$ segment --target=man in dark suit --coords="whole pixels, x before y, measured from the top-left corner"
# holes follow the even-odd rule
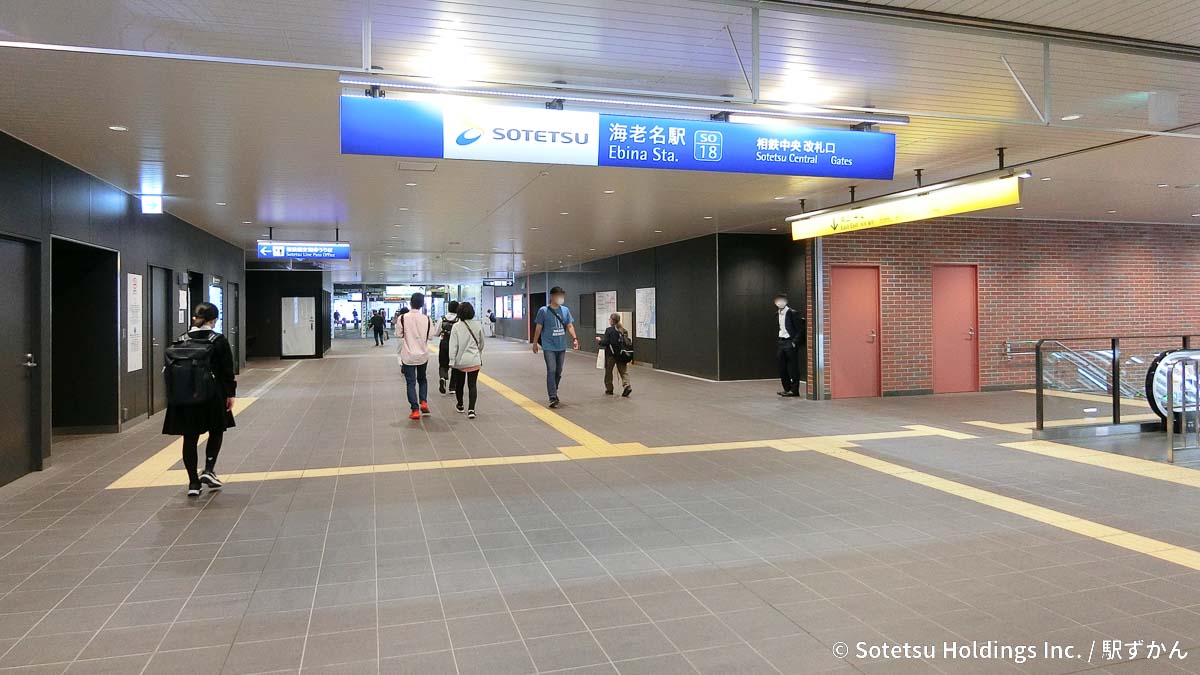
[[[780,293],[774,297],[774,303],[777,309],[777,335],[778,341],[777,358],[783,390],[777,393],[784,397],[799,397],[799,363],[803,355],[800,350],[805,328],[805,321],[799,312],[789,307],[786,294]]]

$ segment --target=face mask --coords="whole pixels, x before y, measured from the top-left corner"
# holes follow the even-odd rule
[[[775,306],[780,309],[784,308],[787,304],[788,303],[784,300],[780,299],[775,301]]]
[[[565,296],[554,296],[552,299],[553,304],[558,305],[562,305],[565,300]]]

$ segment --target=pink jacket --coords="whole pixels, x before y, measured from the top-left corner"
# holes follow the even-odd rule
[[[396,331],[401,341],[401,346],[399,354],[400,362],[404,365],[421,365],[427,363],[429,358],[428,343],[430,339],[437,336],[432,320],[423,313],[416,311],[411,311],[401,316]]]

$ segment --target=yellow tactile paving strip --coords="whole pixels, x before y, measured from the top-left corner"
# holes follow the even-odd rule
[[[137,488],[163,484],[164,476],[171,474],[171,468],[181,461],[183,439],[179,438],[167,445],[167,446],[109,485],[107,489]],[[255,402],[257,398],[253,397],[235,398],[233,413],[235,417]],[[173,481],[165,484],[183,484],[172,475]],[[184,475],[183,483],[186,483],[186,472],[181,470],[175,473]],[[199,438],[202,443],[207,437],[206,433]]]
[[[1039,440],[1000,444],[1004,447],[1094,466],[1124,473],[1200,488],[1200,472],[1194,469],[1111,453],[1087,449],[1048,441]]]
[[[222,478],[228,483],[299,479],[353,475],[583,460],[641,455],[663,455],[739,449],[771,448],[784,452],[815,452],[890,476],[1140,553],[1200,571],[1200,553],[1192,550],[947,479],[851,450],[857,442],[903,438],[938,436],[960,440],[976,438],[972,435],[923,425],[910,425],[898,431],[671,446],[652,448],[638,443],[612,444],[492,378],[482,375],[479,381],[580,445],[560,448],[560,452],[537,455],[448,460],[228,474]],[[1003,445],[1007,447],[1190,485],[1198,484],[1191,470],[1039,441]],[[178,461],[181,442],[177,440],[110,485],[109,489],[183,485],[186,472],[170,468]],[[239,399],[235,414],[252,404],[255,399]]]

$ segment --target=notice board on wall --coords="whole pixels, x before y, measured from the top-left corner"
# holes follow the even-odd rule
[[[639,288],[635,290],[635,301],[636,337],[654,339],[656,338],[656,300],[655,287]]]
[[[617,311],[617,291],[597,291],[595,295],[595,332],[602,335],[608,325],[609,316]]]
[[[127,307],[126,328],[127,372],[133,372],[143,369],[143,297],[142,274],[127,274]]]

